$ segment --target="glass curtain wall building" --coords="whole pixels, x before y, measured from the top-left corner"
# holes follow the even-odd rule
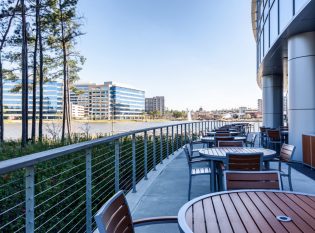
[[[289,128],[289,143],[297,147],[295,155],[295,160],[302,160],[302,133],[315,132],[315,0],[252,0],[252,26],[257,45],[257,83],[262,88],[263,96],[263,126],[276,128],[288,122]],[[284,112],[283,102],[284,96],[288,101],[286,106],[288,121],[284,122],[283,116]]]
[[[98,85],[96,84],[78,84],[74,86],[79,92],[75,93],[71,91],[70,98],[71,102],[76,105],[84,106],[85,110],[85,114],[87,118],[94,119],[106,119],[104,120],[116,119],[120,120],[127,119],[142,119],[144,115],[145,101],[145,92],[134,88],[129,87],[126,85],[110,82],[106,82],[103,84]]]
[[[109,86],[110,92],[110,109],[113,119],[117,119],[121,120],[126,119],[141,119],[144,117],[145,103],[145,91],[135,89],[121,84],[111,82],[107,82],[104,84]]]
[[[62,83],[56,82],[46,82],[43,87],[44,91],[43,110],[43,115],[44,119],[57,119],[62,117],[63,95],[62,96],[63,90],[62,91],[63,86]],[[16,82],[4,80],[3,91],[4,116],[5,119],[21,119],[22,107],[22,97],[21,92],[12,92],[16,86],[21,84],[21,81],[16,81]],[[29,118],[31,118],[32,111],[33,105],[33,96],[30,90],[29,95],[28,108]],[[36,101],[37,119],[39,115],[39,91],[37,87]]]

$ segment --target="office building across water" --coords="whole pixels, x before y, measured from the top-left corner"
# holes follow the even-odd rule
[[[102,84],[89,83],[85,84],[78,84],[74,85],[76,91],[70,93],[70,101],[75,105],[79,105],[84,106],[85,117],[90,119],[103,120],[101,119],[109,120],[114,119],[118,120],[129,119],[141,119],[144,117],[145,103],[145,92],[129,86],[125,84],[117,83],[109,81],[111,82],[105,82]]]
[[[58,119],[62,117],[63,95],[63,86],[61,82],[51,81],[53,82],[48,82],[43,85],[44,100],[43,101],[43,119]],[[22,96],[21,92],[17,87],[21,84],[21,80],[14,81],[4,80],[3,87],[3,101],[4,119],[21,119],[22,113]],[[28,110],[29,118],[31,118],[33,109],[33,95],[31,91],[29,91]],[[36,99],[36,105],[37,119],[39,115],[39,88],[37,88]]]

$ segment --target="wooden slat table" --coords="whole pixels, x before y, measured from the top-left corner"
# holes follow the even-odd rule
[[[221,192],[202,196],[194,199],[184,205],[180,210],[178,214],[178,219],[180,230],[185,233],[212,233],[221,232],[228,233],[237,232],[242,233],[248,232],[252,233],[261,232],[315,232],[315,195],[304,194],[300,193],[290,192],[263,190],[246,190],[242,191]]]
[[[213,174],[216,174],[215,168],[216,170],[215,162],[221,161],[222,162],[226,163],[226,152],[249,153],[261,152],[264,154],[263,159],[268,169],[269,164],[268,161],[273,159],[276,155],[276,151],[268,149],[260,148],[235,147],[212,147],[214,148],[210,148],[200,149],[198,150],[201,156],[202,156],[210,160],[211,171],[210,180],[211,191],[215,193],[215,175]]]

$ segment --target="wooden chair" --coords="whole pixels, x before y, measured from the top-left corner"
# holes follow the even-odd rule
[[[279,130],[275,130],[271,129],[273,130],[269,129],[271,130],[267,130],[267,136],[268,148],[274,149],[278,152],[279,152],[281,143],[281,135]]]
[[[247,171],[258,171],[262,170],[263,155],[264,154],[260,152],[250,153],[243,153],[229,152],[226,154],[227,160],[226,169],[228,170]]]
[[[258,136],[254,133],[252,134],[247,136],[246,142],[245,143],[246,147],[254,147],[255,145],[256,136]]]
[[[265,147],[267,144],[267,136],[266,131],[271,128],[262,126],[261,128],[260,126],[260,146],[261,146]]]
[[[224,188],[227,192],[228,190],[249,189],[263,189],[282,190],[282,188],[280,180],[280,173],[277,171],[225,171],[224,174]]]
[[[151,224],[172,223],[178,223],[176,216],[168,216],[149,218],[141,219],[134,221],[132,219],[129,207],[124,194],[123,191],[119,191],[102,206],[98,211],[95,216],[95,218],[98,230],[101,233],[134,233],[134,227]]]
[[[218,147],[242,147],[244,146],[243,141],[237,141],[233,140],[235,141],[218,141]]]
[[[296,147],[292,145],[287,144],[283,144],[280,151],[280,155],[279,158],[276,158],[270,161],[271,162],[278,162],[278,170],[280,173],[282,185],[283,185],[282,178],[283,177],[288,177],[288,179],[290,191],[293,191],[291,176],[291,165],[295,163],[292,160],[295,150]],[[283,171],[282,168],[282,163],[286,163],[288,167],[288,172]]]
[[[218,141],[233,141],[234,139],[234,137],[232,136],[215,136],[214,140],[215,138],[215,146],[218,146]]]
[[[204,175],[211,175],[210,162],[209,160],[201,158],[202,157],[195,157],[197,156],[192,157],[189,151],[189,149],[187,145],[185,145],[184,148],[184,150],[186,157],[189,169],[189,185],[188,196],[188,200],[190,200],[191,188],[192,178],[193,176]],[[204,166],[193,167],[193,165],[201,165],[205,163],[207,163],[207,166],[202,165]]]
[[[219,136],[217,137],[224,136],[231,136],[230,133],[231,132],[216,132],[215,136]]]

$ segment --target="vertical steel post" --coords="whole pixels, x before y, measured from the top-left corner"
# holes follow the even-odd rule
[[[160,131],[160,163],[163,164],[163,129],[161,126]]]
[[[118,139],[116,140],[115,141],[115,192],[118,192],[120,190],[119,185],[119,178],[120,180],[119,171],[119,166],[120,156],[119,145],[120,147],[119,143],[119,139]]]
[[[34,182],[35,176],[35,171],[34,166],[29,166],[31,167],[26,167],[25,172],[25,208],[26,222],[25,227],[26,233],[29,233],[34,232],[35,221],[34,220],[34,210],[35,200],[34,196],[35,190]]]
[[[86,232],[88,233],[92,233],[92,151],[91,149],[87,149],[86,152]]]
[[[187,125],[185,122],[184,127],[184,140],[186,146],[187,143]]]
[[[145,131],[144,134],[144,179],[146,180],[148,179],[147,174],[147,131]]]
[[[167,156],[167,160],[169,157],[169,133],[168,128],[170,127],[166,127],[166,144]]]
[[[172,124],[172,154],[174,154],[174,127]]]
[[[136,189],[136,149],[135,134],[132,134],[132,181],[133,191],[132,191],[133,193],[137,192]]]
[[[194,123],[191,123],[191,128],[192,126],[191,131],[191,140],[193,141],[194,140],[193,136],[194,138]]]
[[[177,151],[179,147],[179,143],[178,140],[179,139],[178,134],[178,125],[176,125],[176,149]]]
[[[180,144],[182,148],[183,145],[183,124],[181,124],[181,136],[180,137],[181,143]]]
[[[155,129],[153,129],[153,171],[156,171],[156,142],[155,138],[156,140],[155,136],[156,138]]]

